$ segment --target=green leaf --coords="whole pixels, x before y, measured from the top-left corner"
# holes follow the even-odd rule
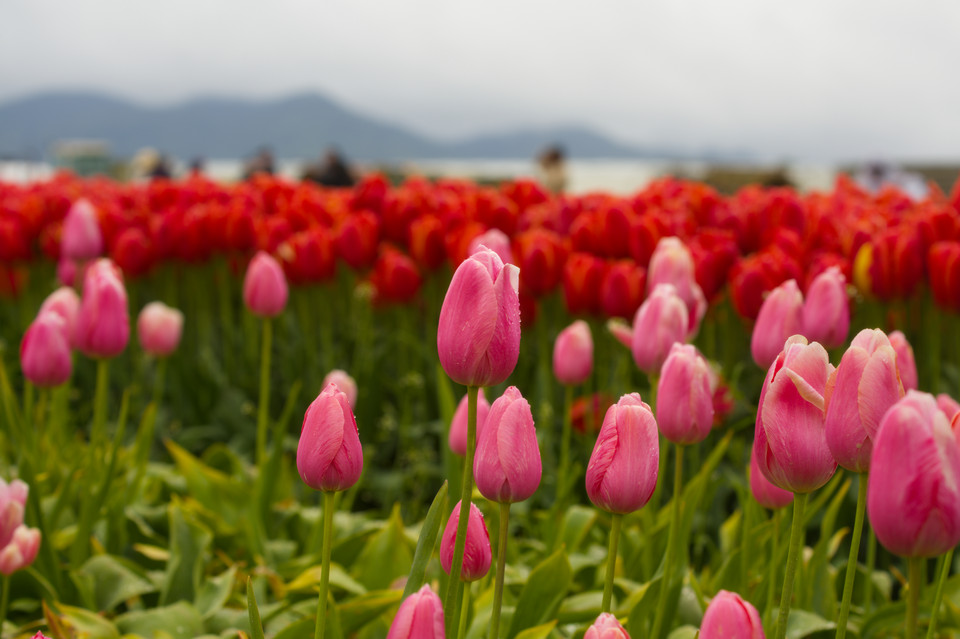
[[[652,626],[654,612],[659,601],[662,573],[633,592],[621,606],[621,610],[629,611],[626,629],[634,636],[642,636],[647,622]]]
[[[87,610],[70,606],[59,603],[60,617],[70,625],[76,632],[78,636],[84,636],[88,639],[120,639],[120,632],[115,625],[100,615]]]
[[[557,624],[556,620],[524,630],[517,635],[516,634],[516,639],[546,639]]]
[[[563,600],[558,613],[558,621],[563,624],[576,623],[590,623],[600,614],[602,607],[602,591],[590,591],[570,596]]]
[[[139,566],[125,559],[109,555],[98,555],[87,560],[77,572],[79,578],[84,579],[91,589],[91,596],[97,611],[109,611],[124,601],[140,595],[156,591],[156,586],[148,579]]]
[[[170,533],[170,555],[159,602],[161,606],[180,600],[194,601],[200,585],[207,556],[213,537],[212,533],[185,510],[176,499],[169,507]]]
[[[448,482],[444,481],[437,493],[429,509],[421,529],[416,548],[413,561],[403,593],[403,599],[421,588],[424,582],[427,566],[433,554],[443,517],[448,488]]]
[[[506,639],[514,639],[521,631],[544,623],[548,620],[554,618],[569,587],[572,575],[572,569],[564,551],[561,549],[549,556],[532,571],[517,600],[516,609]]]
[[[576,505],[568,508],[563,518],[561,540],[566,547],[568,552],[573,552],[580,549],[589,532],[598,519],[597,509]]]
[[[355,595],[365,594],[367,590],[364,586],[353,579],[339,564],[331,563],[329,579],[330,586],[335,587]],[[305,570],[287,585],[287,591],[297,592],[311,590],[321,582],[322,565],[315,565]]]
[[[875,637],[896,635],[904,632],[906,609],[906,602],[901,601],[885,605],[875,610],[861,623],[860,634],[860,639],[871,639]]]
[[[264,634],[260,614],[252,584],[252,579],[248,578],[246,590],[247,598],[248,617],[250,625],[252,639],[264,639]]]
[[[827,620],[813,613],[803,610],[796,609],[790,611],[787,625],[786,634],[789,639],[801,639],[825,631],[833,631],[836,627],[835,623]]]
[[[338,606],[341,628],[346,635],[350,635],[400,602],[403,594],[400,590],[378,590],[349,600]]]
[[[224,606],[232,593],[237,570],[236,566],[232,566],[217,577],[206,579],[202,585],[194,603],[205,620]]]
[[[250,511],[251,483],[242,479],[240,475],[230,476],[205,464],[172,441],[166,439],[165,444],[176,465],[186,482],[188,493],[208,510],[219,515],[218,528],[222,527],[224,533],[233,533],[242,521],[246,520]]]
[[[668,639],[697,639],[700,630],[694,626],[686,625],[675,629],[668,635]]]
[[[168,636],[174,639],[193,639],[205,633],[201,615],[191,603],[181,601],[172,605],[163,607],[129,612],[117,617],[116,624],[119,630],[125,634],[133,634],[149,638],[156,637],[160,635]]]
[[[354,577],[369,590],[385,589],[399,576],[405,575],[412,561],[411,544],[406,536],[400,512],[399,503],[394,508],[389,519],[381,530],[376,533],[368,540],[354,566],[353,573]]]

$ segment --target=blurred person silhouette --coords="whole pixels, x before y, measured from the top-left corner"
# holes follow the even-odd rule
[[[353,171],[345,159],[337,149],[331,147],[326,151],[322,160],[307,167],[302,176],[302,180],[314,182],[323,186],[332,187],[351,187],[355,184],[356,179]]]
[[[151,179],[172,179],[172,171],[170,166],[169,159],[166,155],[158,154],[152,166],[148,172],[147,177]]]
[[[200,156],[196,156],[190,161],[188,173],[190,177],[197,177],[203,175],[205,171],[205,162],[204,158]]]
[[[876,194],[885,187],[892,186],[898,189],[914,200],[924,199],[928,192],[928,186],[920,175],[903,170],[890,163],[879,161],[874,161],[866,164],[858,170],[854,177],[855,182],[862,188],[872,194]]]
[[[273,175],[275,171],[275,164],[273,154],[269,147],[261,147],[256,155],[248,160],[244,169],[243,180],[249,180],[259,173],[263,173],[269,175]]]
[[[556,194],[560,194],[565,191],[567,184],[567,178],[565,164],[565,152],[562,146],[554,144],[542,151],[538,157],[538,162],[540,170],[540,178],[543,185],[550,191]]]

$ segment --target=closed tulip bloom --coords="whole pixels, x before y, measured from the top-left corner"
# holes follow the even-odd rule
[[[696,281],[694,260],[688,247],[678,237],[666,237],[660,239],[650,259],[647,276],[647,288],[652,291],[660,284],[672,284],[688,308],[688,337],[695,336],[707,309],[708,304],[701,288]]]
[[[62,317],[52,310],[41,313],[31,324],[25,333],[20,345],[20,359],[24,376],[35,385],[42,388],[58,386],[68,380],[72,371],[72,361],[67,326]]]
[[[438,595],[433,592],[429,585],[424,585],[420,590],[410,595],[399,608],[387,634],[387,639],[445,639],[444,619],[442,602]]]
[[[504,232],[496,228],[492,228],[479,235],[471,240],[469,245],[468,252],[471,255],[479,251],[484,247],[495,252],[504,264],[515,264],[511,248],[510,239]]]
[[[827,348],[837,348],[845,343],[849,330],[850,316],[845,277],[839,267],[831,266],[815,278],[808,289],[803,307],[803,333],[809,340],[818,342]]]
[[[41,535],[38,529],[20,525],[15,529],[9,542],[0,549],[0,573],[8,577],[18,570],[28,567],[35,560],[39,547]]]
[[[478,490],[489,500],[502,503],[509,503],[527,500],[537,489],[541,479],[541,460],[531,407],[516,387],[511,386],[491,406],[482,434],[478,436],[476,454],[474,460],[474,476]]]
[[[61,258],[58,262],[56,271],[58,280],[63,287],[74,287],[76,284],[77,273],[78,269],[76,264],[73,260],[65,258]]]
[[[561,332],[556,339],[553,352],[553,368],[555,376],[560,383],[568,385],[582,384],[589,378],[593,367],[593,341],[589,326],[584,320],[577,320]]]
[[[87,260],[99,256],[103,250],[103,240],[96,211],[91,203],[85,199],[78,199],[69,209],[64,219],[61,240],[61,256],[66,259],[77,260]]]
[[[947,394],[943,393],[937,395],[937,404],[941,411],[947,416],[948,420],[952,420],[955,415],[960,411],[960,403],[959,403]]]
[[[471,503],[469,519],[467,524],[466,541],[460,578],[464,581],[474,581],[486,575],[490,568],[492,556],[488,532],[481,512],[475,504]],[[448,521],[441,540],[440,553],[441,566],[448,575],[452,567],[456,535],[462,502],[458,501]]]
[[[15,531],[23,522],[25,506],[29,490],[28,485],[19,479],[8,483],[0,477],[0,548],[5,547],[12,539]]]
[[[346,395],[333,384],[329,384],[310,405],[305,414],[297,451],[297,468],[302,480],[311,488],[327,492],[344,490],[355,484],[359,478],[363,467],[363,458],[356,420]]]
[[[497,254],[491,250],[484,248],[463,261],[456,270],[444,299],[440,313],[437,340],[439,359],[446,373],[453,381],[468,386],[488,386],[501,383],[512,373],[519,355],[520,329],[519,268],[510,264],[505,265]]]
[[[126,291],[119,272],[109,259],[100,259],[90,266],[86,271],[80,309],[77,318],[75,337],[77,348],[89,357],[102,358],[115,357],[124,350],[129,340],[130,330]]]
[[[777,486],[795,493],[808,493],[824,485],[834,473],[837,463],[831,453],[826,440],[824,407],[827,381],[833,370],[825,350],[819,343],[808,343],[804,337],[796,334],[787,340],[782,351],[768,371],[761,392],[756,422],[754,447],[758,466],[767,479]]]
[[[619,402],[608,409],[587,467],[586,476],[587,494],[594,505],[609,512],[624,514],[640,509],[650,498],[656,485],[659,460],[659,443],[657,425],[650,407],[642,401],[638,393],[621,396]]]
[[[751,351],[754,361],[762,368],[769,368],[784,347],[784,342],[792,335],[803,332],[803,297],[795,280],[789,280],[772,291],[763,302],[751,337]]]
[[[893,553],[906,557],[933,557],[941,554],[960,543],[960,448],[948,421],[931,395],[914,391],[909,392],[884,415],[875,441],[868,486],[867,507],[870,521],[880,543]]]
[[[357,401],[358,389],[356,382],[346,371],[339,369],[335,369],[327,373],[322,383],[322,388],[327,388],[332,382],[341,391],[346,395],[351,409],[355,410]]]
[[[794,493],[778,487],[771,483],[764,475],[757,464],[755,447],[751,447],[751,453],[749,481],[751,492],[755,500],[763,507],[772,510],[782,508],[790,504],[794,498]]]
[[[869,471],[873,442],[881,420],[886,411],[905,394],[897,372],[896,355],[885,333],[879,329],[863,329],[854,339],[828,380],[825,397],[826,406],[825,423],[827,442],[833,456],[840,466],[857,473]]]
[[[714,417],[713,392],[711,385],[712,374],[709,365],[693,345],[674,343],[661,370],[657,394],[657,423],[665,438],[673,443],[685,445],[703,441],[711,432]]]
[[[278,262],[270,255],[263,251],[259,251],[251,261],[246,272],[243,289],[243,298],[248,309],[256,315],[263,317],[273,317],[279,315],[284,309],[288,299],[288,285],[282,269]]]
[[[614,615],[610,613],[601,613],[593,624],[587,630],[583,639],[630,639],[630,636],[622,626]]]
[[[55,312],[64,320],[66,333],[72,347],[75,343],[75,334],[77,317],[79,313],[80,299],[72,287],[62,286],[49,295],[41,305],[38,315],[42,314],[47,311]]]
[[[658,375],[674,343],[685,343],[688,332],[688,311],[683,301],[677,294],[675,287],[669,284],[659,284],[638,310],[633,321],[631,349],[635,363],[640,369],[648,374]]]
[[[742,599],[737,593],[721,590],[711,601],[704,615],[700,629],[700,639],[764,639],[765,637],[759,613],[751,603]]]
[[[139,340],[144,351],[150,354],[158,356],[169,356],[177,347],[181,338],[184,318],[183,313],[160,302],[151,302],[143,308],[138,318],[137,327]]]
[[[448,444],[451,451],[462,457],[466,455],[467,442],[468,410],[468,395],[464,395],[457,407],[452,420],[448,438]],[[477,410],[476,436],[478,441],[485,426],[486,420],[491,407],[485,396],[482,388],[478,391]]]
[[[892,346],[897,355],[897,367],[899,371],[901,381],[905,391],[914,390],[918,390],[918,379],[917,368],[912,347],[904,335],[901,331],[895,331],[889,334],[889,339]]]

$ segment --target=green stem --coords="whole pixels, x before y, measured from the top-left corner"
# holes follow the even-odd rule
[[[462,595],[462,605],[460,609],[460,616],[459,627],[457,637],[466,637],[467,625],[469,614],[471,595],[471,588],[469,583],[464,584]]]
[[[685,447],[677,443],[676,448],[676,458],[674,482],[674,492],[672,502],[672,512],[663,574],[661,580],[660,598],[652,632],[650,635],[651,639],[658,639],[665,622],[673,573],[677,539],[679,532],[683,476],[683,455]]]
[[[771,548],[768,581],[768,587],[765,612],[765,620],[775,604],[775,588],[778,564],[776,559],[778,551],[780,529],[781,509],[778,508],[773,511],[772,520],[771,543]]]
[[[6,620],[8,608],[10,592],[10,577],[5,575],[2,578],[2,585],[0,585],[2,589],[2,598],[0,598],[0,636],[2,636],[2,628]]]
[[[95,450],[106,438],[106,418],[107,412],[109,377],[109,359],[99,359],[97,362],[97,374],[95,391],[93,425],[92,425],[90,441]]]
[[[618,513],[613,513],[611,519],[611,526],[607,562],[607,569],[602,601],[602,612],[609,612],[611,604],[619,540],[622,522],[622,514]]]
[[[168,357],[160,357],[157,361],[152,398],[153,403],[158,406],[162,398],[165,388],[165,376],[167,365]]]
[[[874,568],[876,563],[877,545],[876,535],[870,527],[868,533],[867,558],[867,578],[864,589],[864,614],[868,614],[872,607],[872,598],[873,578]]]
[[[560,458],[557,476],[557,492],[556,507],[561,510],[566,496],[567,488],[570,484],[568,476],[569,472],[572,425],[571,411],[573,396],[573,387],[570,385],[565,385],[564,390],[564,411],[562,423],[562,433]]]
[[[919,597],[922,586],[921,573],[921,564],[924,559],[917,557],[912,557],[908,559],[908,587],[906,607],[906,639],[917,639],[918,635],[918,619]]]
[[[858,496],[854,528],[852,533],[851,544],[846,572],[841,609],[837,623],[837,639],[843,639],[847,630],[847,621],[852,597],[861,537],[864,520],[866,501],[866,492],[868,481],[868,473],[860,473],[858,487]]]
[[[808,497],[808,493],[796,493],[794,497],[794,508],[786,569],[781,598],[775,639],[784,639],[786,635],[786,630],[790,609],[794,582],[798,559],[804,540],[803,513]]]
[[[446,596],[444,601],[445,615],[449,628],[454,629],[458,628],[457,624],[459,611],[456,594],[459,585],[466,540],[467,526],[471,509],[473,489],[473,462],[476,444],[477,416],[477,408],[479,387],[473,386],[467,386],[468,402],[467,448],[464,462],[461,495],[461,506],[455,541],[454,551]],[[457,639],[458,635],[454,635],[453,639]]]
[[[272,323],[270,318],[263,318],[263,324],[261,346],[260,386],[256,440],[256,461],[258,466],[262,466],[266,461],[266,451],[267,431],[269,415],[270,383],[270,365],[272,334]]]
[[[491,616],[490,639],[498,639],[502,601],[504,578],[510,504],[506,502],[500,502],[500,526],[498,542],[498,558],[494,596],[494,602]],[[461,637],[466,636],[461,633]]]
[[[939,574],[931,613],[931,617],[926,636],[926,639],[934,639],[936,625],[943,594],[944,586],[952,566],[954,549],[952,547],[942,558],[943,564]]]
[[[323,544],[322,567],[315,632],[315,639],[323,639],[326,625],[327,594],[328,590],[333,534],[334,510],[334,502],[335,492],[328,491],[323,493],[323,511],[324,525]]]

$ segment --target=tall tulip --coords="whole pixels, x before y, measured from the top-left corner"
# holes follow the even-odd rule
[[[809,286],[803,306],[803,333],[809,340],[819,342],[827,348],[837,348],[844,344],[849,330],[850,318],[849,303],[846,288],[846,280],[839,267],[833,265],[817,276]]]
[[[589,325],[584,320],[577,320],[561,331],[555,340],[553,354],[553,368],[555,377],[564,387],[564,401],[560,459],[557,469],[557,494],[556,507],[561,509],[567,488],[570,484],[567,479],[569,473],[572,420],[573,389],[575,385],[585,383],[591,375],[593,368],[594,345]]]
[[[765,637],[759,613],[751,603],[742,599],[738,593],[721,590],[711,601],[704,614],[700,629],[699,636],[703,639],[764,639]]]
[[[53,311],[44,311],[31,324],[23,336],[20,348],[20,359],[24,377],[35,386],[43,388],[58,386],[69,380],[72,370],[72,362],[67,325],[61,316]]]
[[[119,271],[109,259],[101,259],[90,265],[85,274],[82,299],[76,322],[76,337],[77,347],[89,357],[102,359],[115,357],[121,353],[127,345],[130,333],[126,291]]]
[[[139,340],[144,351],[155,356],[164,357],[170,355],[178,346],[181,338],[184,318],[183,313],[160,302],[154,302],[147,304],[142,310],[138,317],[137,328]]]
[[[686,305],[678,295],[675,287],[670,284],[659,284],[638,309],[633,322],[631,349],[635,363],[641,370],[652,376],[657,376],[674,343],[685,343],[688,332],[688,313]]]
[[[803,297],[795,280],[789,280],[773,290],[763,302],[751,337],[751,351],[754,361],[762,368],[768,368],[784,348],[784,342],[792,335],[803,332]]]
[[[79,199],[73,203],[64,219],[61,240],[61,256],[66,259],[83,261],[95,258],[102,253],[104,245],[96,211],[91,203],[85,199]]]
[[[445,639],[444,622],[442,603],[440,599],[432,590],[429,585],[424,585],[421,589],[407,598],[400,607],[390,627],[386,639]]]
[[[703,292],[696,280],[694,259],[689,249],[678,237],[665,237],[660,239],[650,259],[647,275],[647,289],[653,292],[658,284],[672,284],[688,308],[688,325],[687,338],[693,338],[697,332],[707,309],[707,301]]]
[[[46,311],[53,311],[62,317],[65,323],[66,332],[70,345],[74,346],[76,342],[76,324],[81,302],[79,297],[73,288],[68,286],[62,286],[49,295],[41,305],[38,315]]]

